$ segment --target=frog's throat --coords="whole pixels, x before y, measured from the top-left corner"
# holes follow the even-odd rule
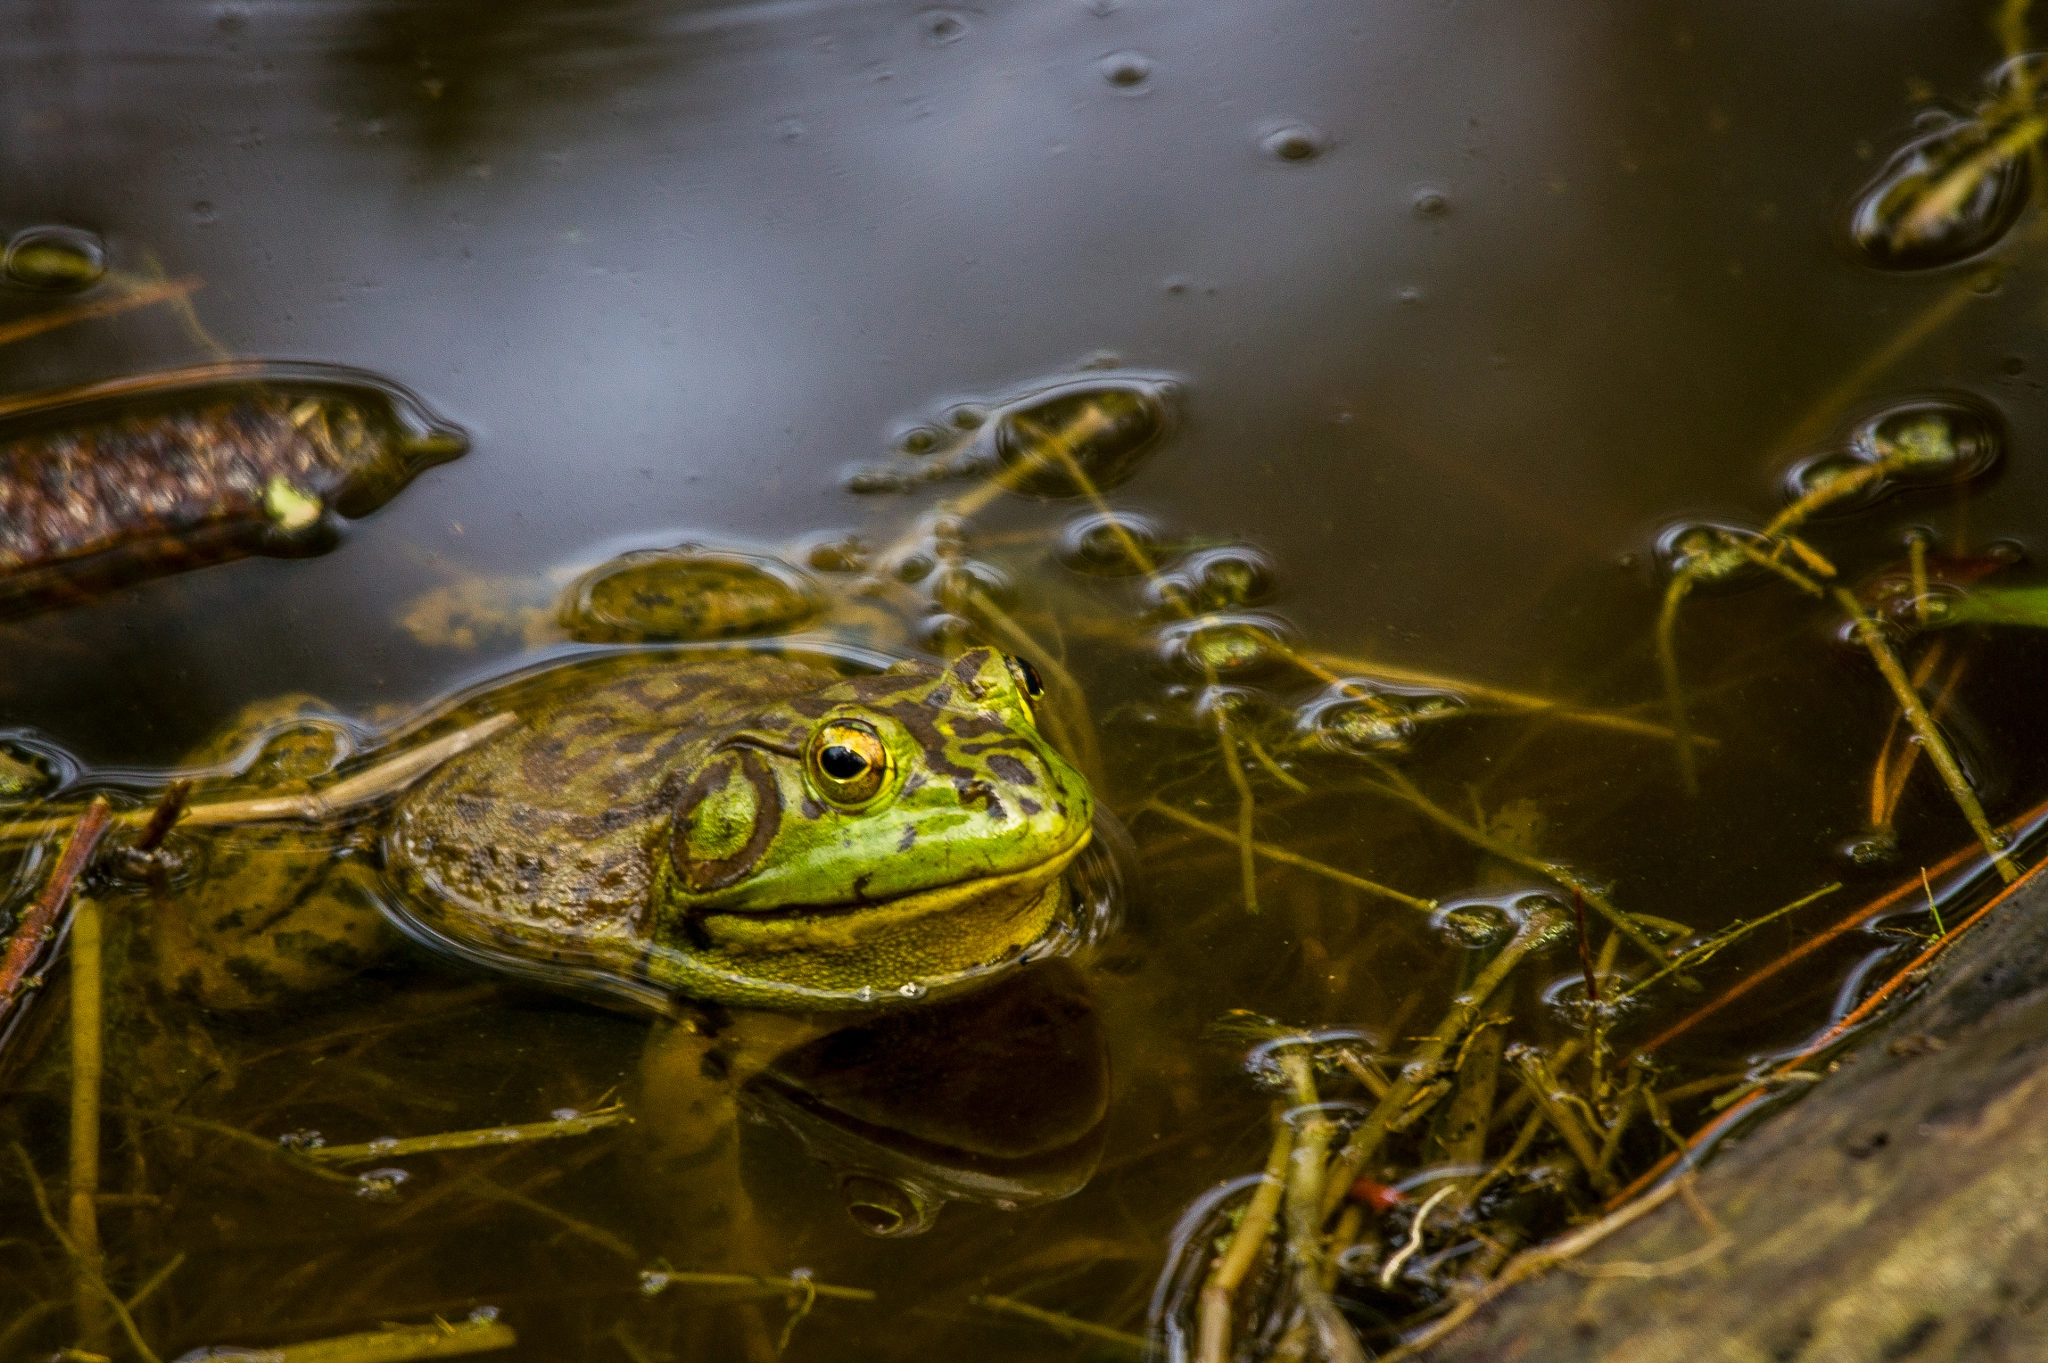
[[[754,955],[828,949],[861,938],[903,930],[935,917],[987,921],[1016,916],[1045,899],[1044,892],[1092,840],[1092,829],[1085,827],[1072,845],[1025,869],[999,876],[977,878],[884,899],[763,911],[702,910],[695,917],[720,952]],[[945,934],[959,939],[976,935],[972,929]],[[1046,924],[1038,923],[1031,939],[1042,934]]]

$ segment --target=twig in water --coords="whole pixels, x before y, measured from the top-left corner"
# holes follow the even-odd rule
[[[111,817],[111,808],[103,796],[94,800],[72,826],[71,833],[41,894],[22,918],[9,939],[5,958],[0,960],[0,1011],[5,1011],[24,984],[29,967],[52,933],[57,919],[72,890],[105,833]]]
[[[54,310],[26,318],[0,328],[0,345],[8,344],[51,330],[185,296],[203,286],[203,280],[197,276],[188,276],[175,280],[134,289],[128,293],[97,301]]]
[[[134,850],[143,853],[154,852],[163,842],[184,811],[192,785],[191,779],[179,779],[169,786],[134,844]]]
[[[1841,882],[1834,882],[1750,922],[1736,924],[1715,937],[1690,949],[1672,960],[1657,972],[1629,988],[1621,997],[1621,1002],[1631,999],[1672,974],[1701,964],[1728,946],[1770,923],[1841,889]]]

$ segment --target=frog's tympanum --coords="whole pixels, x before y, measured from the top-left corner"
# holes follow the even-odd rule
[[[1047,932],[1065,900],[1061,872],[1089,841],[1094,805],[1085,783],[1038,732],[1033,711],[1040,684],[1029,666],[983,647],[944,663],[904,662],[878,674],[846,677],[802,661],[775,657],[635,659],[631,668],[574,673],[517,707],[524,724],[445,765],[401,799],[385,838],[386,870],[425,929],[458,949],[502,963],[608,976],[719,1003],[815,1011],[910,996],[1015,955]]]

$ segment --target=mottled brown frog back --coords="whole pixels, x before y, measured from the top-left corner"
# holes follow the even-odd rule
[[[704,659],[632,659],[568,666],[516,688],[506,703],[524,722],[480,748],[450,761],[401,800],[386,836],[386,858],[392,882],[425,935],[472,957],[546,976],[554,968],[619,977],[623,985],[638,973],[658,848],[686,774],[709,748],[737,729],[782,724],[771,716],[776,702],[834,683],[838,674],[795,660],[753,656]]]

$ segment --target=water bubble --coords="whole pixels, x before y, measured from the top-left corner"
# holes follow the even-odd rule
[[[776,559],[685,544],[672,549],[642,551],[621,555],[583,576],[564,596],[558,621],[573,639],[594,642],[686,641],[757,636],[787,630],[815,616],[825,605],[817,585],[800,571]]]
[[[980,429],[988,420],[988,412],[986,408],[977,403],[962,403],[949,408],[944,415],[948,424],[958,431],[972,431]]]
[[[553,1120],[560,1122],[567,1122],[579,1119],[583,1115],[580,1110],[572,1107],[564,1107],[553,1110],[550,1115]]]
[[[1142,52],[1126,50],[1113,53],[1103,58],[1098,65],[1105,80],[1118,94],[1139,95],[1149,92],[1154,67],[1152,59]]]
[[[1327,149],[1327,141],[1319,130],[1303,122],[1285,121],[1268,127],[1262,133],[1259,143],[1260,149],[1266,154],[1285,163],[1302,163],[1315,159]]]
[[[1337,681],[1299,708],[1295,720],[1296,730],[1328,751],[1349,755],[1384,756],[1402,754],[1410,748],[1419,725],[1465,709],[1463,698],[1446,692],[1392,687],[1366,679],[1351,678]]]
[[[1947,485],[1971,480],[1990,470],[2001,457],[2005,441],[2001,425],[1988,411],[1960,402],[1933,400],[1904,405],[1880,414],[1858,428],[1851,445],[1864,458],[1885,460],[1890,478],[1909,486]]]
[[[1416,190],[1411,199],[1411,208],[1419,216],[1426,218],[1437,218],[1450,213],[1451,201],[1446,191],[1435,187],[1426,186]]]
[[[382,1168],[361,1173],[357,1177],[357,1195],[366,1200],[376,1202],[392,1202],[397,1200],[398,1189],[412,1177],[409,1172],[400,1168]]]
[[[1681,522],[1666,527],[1657,537],[1655,548],[1656,560],[1667,577],[1688,574],[1696,584],[1741,583],[1754,580],[1765,571],[1752,562],[1739,546],[1754,542],[1759,534],[1754,529],[1712,522]]]
[[[307,1129],[301,1129],[281,1134],[277,1139],[281,1148],[293,1151],[307,1151],[321,1149],[325,1144],[324,1136],[318,1131]]]
[[[1060,563],[1075,571],[1098,576],[1126,576],[1138,574],[1158,564],[1163,554],[1161,534],[1155,523],[1139,514],[1123,512],[1096,512],[1074,519],[1062,529],[1057,554]]]
[[[474,1323],[486,1324],[497,1321],[501,1315],[500,1308],[490,1305],[482,1305],[473,1309],[468,1315],[467,1319]]]
[[[397,1148],[399,1141],[394,1137],[378,1137],[368,1142],[366,1148],[372,1153],[384,1153]]]
[[[868,549],[865,543],[856,536],[847,536],[821,542],[812,546],[805,558],[807,565],[816,571],[832,573],[850,573],[864,570],[868,557]]]
[[[927,589],[933,600],[949,610],[961,613],[971,613],[978,598],[1002,603],[1013,595],[1012,584],[1006,574],[992,564],[976,560],[962,560],[944,565],[932,576]]]
[[[1016,490],[1039,496],[1076,496],[1117,487],[1134,474],[1142,457],[1159,441],[1167,426],[1167,385],[1093,381],[1062,386],[1033,396],[1002,410],[995,425],[995,452],[1004,484]]]
[[[926,45],[935,47],[949,45],[965,37],[971,28],[968,18],[963,12],[950,9],[935,8],[922,11],[916,19],[919,32]]]
[[[1286,652],[1287,627],[1271,617],[1246,614],[1216,614],[1169,625],[1158,634],[1162,658],[1197,674],[1228,678],[1258,672],[1278,661]]]
[[[0,259],[0,273],[8,282],[22,287],[46,291],[80,291],[97,283],[107,271],[106,247],[97,235],[78,229],[60,226],[43,226],[22,230],[9,241]]]
[[[657,1296],[669,1286],[673,1280],[671,1273],[656,1269],[643,1269],[639,1275],[639,1286],[643,1295],[650,1297]]]
[[[1193,606],[1202,610],[1228,609],[1252,604],[1271,595],[1274,583],[1274,568],[1270,559],[1259,550],[1246,546],[1228,546],[1200,551],[1186,560],[1176,575],[1190,585]]]
[[[918,629],[919,641],[929,651],[947,655],[957,649],[971,645],[976,637],[976,626],[972,621],[948,612],[937,611],[924,618]]]
[[[929,991],[925,984],[915,981],[911,981],[900,985],[897,991],[901,997],[911,1000],[923,999]]]
[[[871,986],[862,986],[855,991],[855,997],[858,1002],[865,1003],[873,1003],[878,997],[878,992]]]
[[[859,495],[866,495],[907,491],[916,485],[917,480],[906,478],[892,470],[872,467],[860,467],[849,470],[843,477],[842,484],[847,491]]]
[[[1860,194],[1852,211],[1851,234],[1856,244],[1875,263],[1892,268],[1917,269],[1950,264],[1986,250],[2009,230],[2027,203],[2029,171],[2025,152],[2002,152],[1998,144],[2014,130],[1997,119],[1963,119],[1937,115],[1888,161]]]
[[[1852,492],[1843,489],[1823,507],[1827,513],[1837,514],[1859,508],[1882,496],[1885,480],[1867,477],[1869,461],[1852,452],[1833,451],[1812,456],[1796,463],[1787,471],[1783,487],[1786,502],[1795,502],[1820,492],[1851,477],[1864,476],[1868,479]]]
[[[862,1232],[878,1238],[904,1238],[921,1234],[931,1229],[942,1205],[906,1182],[871,1173],[847,1173],[840,1177],[839,1190],[845,1209]]]
[[[1855,867],[1865,869],[1885,867],[1897,863],[1900,849],[1897,833],[1891,828],[1874,828],[1854,835],[1842,841],[1836,848],[1836,853]]]

